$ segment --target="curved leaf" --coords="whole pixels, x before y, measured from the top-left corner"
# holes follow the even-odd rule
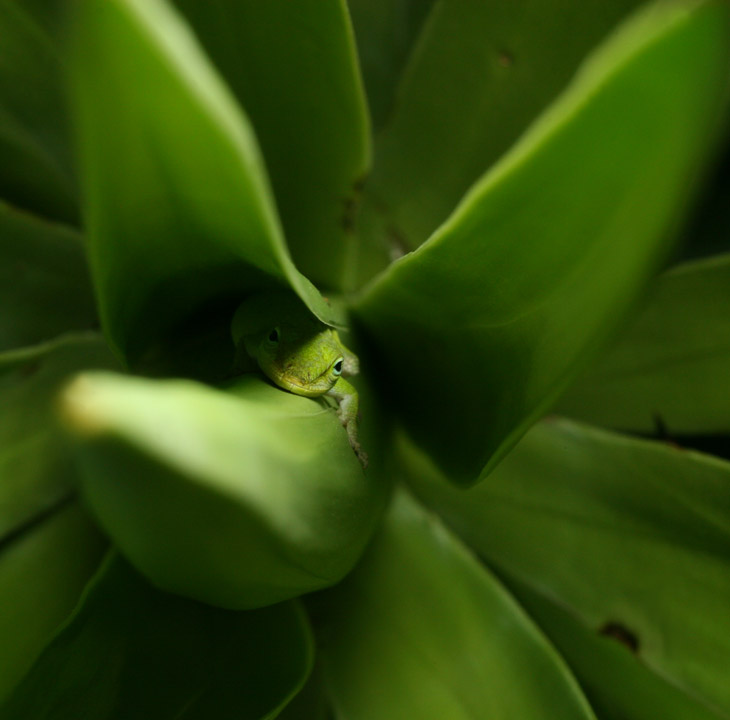
[[[660,277],[642,311],[608,354],[571,388],[559,404],[560,413],[603,425],[645,432],[655,430],[658,423],[670,433],[699,433],[730,432],[730,284],[730,254],[677,266]]]
[[[58,627],[73,610],[87,581],[96,570],[105,548],[105,541],[84,511],[74,502],[67,502],[35,520],[12,536],[0,539],[0,681],[0,703],[4,700],[28,670],[50,640]],[[0,705],[0,718],[6,717]],[[28,713],[25,718],[36,717]]]
[[[63,0],[1,0],[0,5],[0,145],[0,196],[23,208],[57,220],[76,223],[78,218],[75,176],[70,150],[68,118],[64,95],[63,67],[59,41],[63,24]]]
[[[387,485],[371,473],[364,474],[334,413],[314,400],[285,393],[252,376],[242,378],[225,393],[188,381],[152,381],[102,373],[83,375],[68,387],[62,403],[68,427],[79,437],[84,494],[98,518],[125,555],[157,586],[217,605],[239,609],[266,605],[335,583],[353,566],[374,528],[387,493]]]
[[[491,563],[570,612],[585,627],[625,641],[648,668],[723,717],[730,717],[730,695],[725,662],[730,655],[730,562],[730,463],[669,446],[601,432],[565,421],[551,421],[537,425],[486,482],[466,492],[454,491],[422,459],[410,467],[411,479],[420,496],[441,512],[466,541]]]
[[[83,369],[114,367],[113,359],[100,336],[89,334],[62,338],[46,345],[0,354],[0,510],[0,539],[18,532],[25,526],[34,522],[35,518],[68,501],[77,475],[65,439],[57,430],[53,405],[59,389],[68,378]]]
[[[423,247],[393,264],[366,289],[354,309],[365,331],[376,346],[389,387],[409,430],[454,481],[467,484],[486,474],[551,403],[622,316],[667,247],[668,236],[685,203],[716,121],[730,66],[730,6],[711,0],[698,3],[660,3],[647,9],[619,31],[587,63],[574,83],[509,154],[475,186],[452,216]]]
[[[333,719],[326,694],[326,690],[320,665],[316,663],[308,680],[302,689],[292,700],[282,712],[276,716],[280,720],[329,720]]]
[[[299,0],[294,7],[289,0],[217,0],[200,4],[197,0],[176,0],[249,116],[264,156],[291,253],[298,269],[319,286],[338,291],[349,285],[356,239],[352,226],[359,184],[368,167],[370,150],[368,117],[345,0]]]
[[[96,311],[81,237],[69,228],[40,220],[0,202],[0,327],[0,351],[35,343],[52,338],[64,331],[89,329],[96,324]]]
[[[712,175],[703,188],[699,204],[683,235],[682,257],[689,259],[730,252],[730,123],[727,123],[724,142],[724,151],[716,160]]]
[[[0,698],[4,697],[26,671],[58,625],[72,610],[87,579],[95,569],[103,550],[104,540],[85,514],[72,500],[77,475],[65,440],[60,436],[52,413],[54,400],[60,386],[81,368],[114,366],[113,360],[102,339],[94,334],[64,337],[48,344],[0,354],[0,539]]]
[[[730,717],[723,712],[714,712],[693,696],[655,673],[626,647],[628,639],[621,636],[617,628],[610,628],[602,633],[597,633],[554,602],[509,578],[509,586],[515,589],[522,604],[555,644],[571,666],[597,713],[602,720],[717,720]]]
[[[73,617],[50,645],[0,713],[2,720],[50,719],[125,720],[134,716],[163,720],[210,720],[236,717],[247,720],[271,719],[299,688],[308,675],[312,659],[312,643],[306,620],[298,605],[288,604],[247,613],[220,610],[154,590],[122,561],[112,554],[100,571]]]
[[[434,0],[348,0],[347,4],[351,14],[372,120],[376,130],[382,126],[388,117],[401,73]],[[430,119],[421,117],[421,123]]]
[[[430,517],[403,493],[396,497],[383,527],[361,563],[342,585],[326,594],[321,601],[332,607],[327,617],[323,612],[320,648],[324,669],[337,717],[346,720],[418,718],[424,720],[482,720],[496,716],[533,720],[553,718],[586,720],[595,718],[574,680],[555,652],[505,590],[435,518]]]
[[[376,142],[374,170],[366,191],[379,201],[375,212],[386,217],[390,226],[409,250],[418,246],[443,222],[469,187],[510,147],[536,115],[562,90],[583,58],[639,0],[553,0],[549,3],[529,0],[516,4],[497,0],[443,0],[432,4],[397,85],[392,112]],[[423,1],[414,5],[421,15]],[[389,5],[401,8],[403,1]]]
[[[252,292],[276,285],[290,285],[321,320],[332,321],[330,310],[309,281],[296,271],[286,250],[255,139],[247,120],[212,68],[183,22],[162,0],[78,0],[74,22],[73,65],[86,207],[90,232],[89,253],[103,325],[115,348],[132,364],[142,364],[145,355],[159,353],[171,337],[198,332],[216,322],[227,324],[237,303]]]

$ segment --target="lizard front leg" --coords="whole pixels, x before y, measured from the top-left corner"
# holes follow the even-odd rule
[[[335,384],[326,394],[336,399],[339,405],[338,412],[338,418],[346,430],[349,442],[363,468],[367,468],[368,460],[367,454],[362,449],[358,440],[358,420],[359,398],[356,388],[344,379],[340,377]]]

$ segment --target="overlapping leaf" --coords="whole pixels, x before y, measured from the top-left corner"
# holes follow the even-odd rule
[[[545,631],[567,661],[580,682],[601,720],[654,720],[660,716],[663,720],[718,720],[729,717],[725,712],[711,710],[691,692],[676,686],[672,681],[657,674],[632,652],[632,638],[624,634],[619,626],[607,626],[599,633],[583,624],[571,613],[523,584],[510,579],[508,585],[516,589],[522,604]]]
[[[311,284],[293,266],[286,249],[254,135],[244,115],[211,66],[182,20],[161,0],[80,0],[76,5],[74,45],[75,108],[78,122],[89,233],[89,254],[104,328],[116,348],[132,365],[164,352],[165,342],[176,335],[192,335],[216,323],[227,324],[237,302],[259,288],[289,284],[320,318],[330,320],[332,313]],[[219,352],[232,351],[223,343]]]
[[[250,118],[265,159],[288,244],[297,268],[320,287],[338,291],[350,284],[355,238],[353,227],[358,188],[369,163],[369,123],[345,0],[300,0],[294,7],[289,0],[220,0],[204,3],[193,0],[177,0],[211,57],[225,77]]]
[[[324,617],[320,644],[327,681],[337,716],[349,720],[420,718],[424,720],[482,720],[489,717],[512,717],[528,720],[555,718],[588,720],[595,717],[560,658],[503,588],[436,519],[430,517],[404,494],[400,494],[391,507],[383,527],[362,562],[343,584],[321,599],[329,615]]]
[[[44,221],[0,203],[0,341],[0,351],[48,340],[65,331],[90,329],[96,322],[96,312],[85,258],[82,238],[69,228]]]
[[[308,680],[303,688],[277,717],[281,720],[333,720],[322,675],[320,664],[315,664]]]
[[[434,0],[348,0],[348,5],[352,18],[369,106],[374,126],[376,131],[388,118],[401,74]]]
[[[60,40],[64,3],[59,0],[23,0],[1,0],[0,5],[0,145],[0,197],[45,217],[70,222],[78,222],[78,209],[70,139],[69,125],[64,95],[63,64]]]
[[[467,484],[486,474],[549,405],[623,315],[666,248],[668,236],[685,203],[726,94],[730,8],[724,3],[711,1],[652,5],[621,29],[588,61],[570,88],[505,158],[474,187],[451,217],[420,249],[400,260],[367,287],[354,308],[363,330],[377,351],[380,373],[413,438],[428,450],[453,481]]]
[[[84,583],[94,571],[105,542],[87,516],[72,498],[76,474],[67,444],[56,427],[53,409],[56,393],[65,380],[80,369],[91,367],[113,367],[113,359],[99,336],[89,334],[65,337],[45,345],[0,354],[0,539],[0,699],[4,696],[22,676],[59,624],[73,608]]]
[[[229,608],[259,607],[335,583],[353,566],[374,528],[387,493],[387,484],[377,475],[362,470],[333,411],[314,400],[285,393],[254,376],[243,377],[226,392],[188,381],[151,381],[109,374],[88,374],[76,380],[64,394],[64,412],[69,426],[80,438],[84,494],[99,519],[124,554],[159,587]]]
[[[376,143],[374,172],[366,190],[380,202],[374,207],[409,250],[418,246],[443,222],[470,186],[489,168],[566,84],[585,55],[606,36],[638,0],[597,0],[506,3],[501,0],[443,0],[437,3],[418,2],[376,3],[354,2],[353,14],[372,45],[377,37],[379,70],[398,81],[390,114]],[[373,34],[372,25],[382,33],[394,26],[406,36],[389,43]],[[391,26],[384,20],[384,3],[393,15],[406,15],[408,22]],[[417,39],[408,47],[404,47],[424,11],[431,7],[426,21],[421,21]],[[397,55],[410,50],[402,75]],[[374,54],[369,43],[364,48]]]
[[[570,389],[559,405],[559,412],[603,425],[651,433],[659,427],[670,433],[730,433],[730,265],[730,254],[678,266],[659,278],[644,309],[607,355]]]
[[[65,337],[41,346],[0,354],[0,500],[0,539],[15,532],[68,499],[72,491],[76,474],[66,441],[58,430],[54,415],[54,400],[59,389],[70,376],[82,369],[114,367],[113,359],[99,336],[91,334]]]
[[[420,495],[441,512],[470,545],[493,564],[568,611],[587,629],[624,640],[650,669],[723,718],[730,716],[730,696],[725,661],[730,655],[730,614],[727,601],[730,594],[730,463],[665,445],[614,435],[564,421],[548,421],[535,427],[487,481],[467,492],[454,491],[423,462],[410,466],[412,479]]]
[[[4,536],[0,541],[0,636],[0,703],[4,700],[28,670],[50,640],[59,626],[73,610],[86,583],[96,570],[105,548],[105,541],[87,515],[76,502],[67,502],[17,530],[12,536]],[[0,718],[8,717],[0,706]]]
[[[44,652],[0,714],[2,720],[50,719],[126,720],[134,716],[165,720],[209,720],[213,718],[243,718],[250,720],[272,718],[305,681],[311,665],[312,649],[308,626],[301,610],[292,603],[252,612],[233,612],[220,610],[154,590],[114,554],[106,561],[73,617]]]
[[[730,126],[726,134],[724,151],[715,158],[712,178],[705,186],[699,200],[697,209],[684,234],[686,242],[683,248],[685,258],[695,258],[730,252]]]

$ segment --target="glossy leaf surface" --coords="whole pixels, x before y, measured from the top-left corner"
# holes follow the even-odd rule
[[[663,720],[719,720],[730,716],[716,708],[712,710],[692,694],[657,674],[633,653],[629,637],[622,635],[618,626],[608,626],[598,632],[582,623],[577,617],[523,584],[509,579],[509,586],[514,589],[521,603],[557,647],[576,675],[601,720],[654,720],[659,717]]]
[[[444,221],[471,185],[509,148],[527,126],[564,87],[583,58],[602,40],[634,5],[637,0],[584,0],[578,3],[569,0],[505,2],[501,0],[444,0],[433,4],[412,46],[398,83],[391,111],[376,142],[374,172],[367,191],[380,202],[375,212],[384,216],[407,248],[416,248]],[[423,14],[425,2],[388,2],[392,13]],[[400,50],[399,44],[379,43],[380,55]],[[376,14],[381,2],[368,2],[368,13]],[[392,59],[387,70],[395,70]]]
[[[84,494],[99,520],[125,555],[157,586],[217,605],[238,609],[262,606],[335,583],[353,566],[372,532],[387,493],[387,484],[361,469],[333,409],[272,387],[257,376],[243,377],[225,392],[187,381],[153,381],[108,374],[88,374],[77,379],[65,393],[63,405],[67,424],[79,438]]]
[[[76,501],[67,501],[42,515],[38,515],[12,535],[0,539],[0,671],[0,703],[4,700],[29,669],[59,627],[75,607],[86,583],[96,570],[106,546],[105,540]],[[0,704],[0,717],[6,717]]]
[[[104,328],[114,346],[132,364],[163,351],[166,342],[181,334],[194,334],[216,322],[227,323],[238,301],[262,287],[291,286],[318,316],[328,320],[331,311],[310,283],[296,271],[287,253],[259,151],[250,125],[180,17],[161,0],[81,0],[76,5],[74,44],[75,109],[78,118],[86,207],[90,235],[89,254]]]
[[[78,211],[74,170],[71,156],[69,123],[64,99],[63,64],[60,40],[63,10],[62,0],[1,0],[0,5],[0,145],[0,196],[18,206],[48,218],[78,223]]]
[[[87,579],[94,572],[104,546],[104,540],[90,520],[73,499],[76,471],[66,442],[57,429],[53,411],[56,393],[71,374],[90,367],[114,367],[113,359],[100,337],[90,334],[65,337],[47,344],[0,354],[0,529],[0,699],[4,696],[22,676],[58,626],[72,610]]]
[[[311,666],[312,647],[308,626],[301,610],[293,603],[251,612],[228,612],[154,590],[124,562],[112,555],[102,568],[73,617],[45,651],[7,705],[0,710],[2,720],[49,719],[126,720],[134,716],[163,720],[211,720],[236,717],[242,720],[262,720],[276,716],[278,710],[304,682]]]
[[[403,494],[397,497],[380,532],[357,569],[338,587],[321,600],[332,605],[324,622],[320,644],[326,676],[337,717],[349,720],[420,718],[424,720],[482,720],[489,717],[512,717],[528,720],[555,718],[587,720],[594,717],[579,688],[557,654],[505,590],[441,524]]]
[[[83,369],[114,367],[113,359],[99,336],[90,334],[62,338],[46,345],[0,354],[0,490],[0,539],[16,532],[25,525],[33,523],[35,517],[49,511],[69,499],[76,476],[75,468],[65,440],[57,429],[53,411],[55,397],[63,383],[72,375]]]
[[[288,0],[219,0],[203,3],[193,0],[176,0],[248,115],[262,149],[291,254],[298,269],[320,287],[338,291],[349,284],[354,243],[353,224],[359,184],[369,165],[369,123],[345,0],[300,0],[294,5]]]
[[[570,389],[559,405],[559,412],[598,424],[644,432],[656,430],[659,423],[667,433],[711,433],[730,432],[730,278],[730,254],[679,265],[659,278],[643,309],[607,355]]]
[[[378,352],[379,372],[414,439],[425,448],[454,481],[466,484],[485,476],[537,417],[541,415],[624,314],[667,247],[668,236],[683,207],[715,124],[728,72],[730,9],[724,2],[707,2],[652,5],[626,25],[592,56],[571,86],[506,157],[474,187],[451,217],[420,249],[396,262],[365,289],[355,308],[358,321]]]
[[[451,489],[423,460],[410,471],[419,495],[446,517],[450,524],[488,561],[564,608],[588,628],[625,639],[648,668],[723,717],[730,715],[730,694],[724,662],[730,655],[730,563],[730,464],[714,458],[647,441],[641,441],[558,420],[538,424],[486,482],[464,493]]]
[[[67,227],[50,223],[0,203],[0,341],[0,351],[48,340],[65,331],[90,329],[97,322],[93,295],[86,263],[82,237]]]

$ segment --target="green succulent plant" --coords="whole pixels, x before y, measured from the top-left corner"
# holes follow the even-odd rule
[[[730,256],[727,252],[727,174],[704,183],[720,145],[730,82],[730,6],[722,0],[496,2],[468,0],[0,0],[0,667],[0,720],[171,718],[399,720],[707,720],[730,717],[730,464],[718,456],[730,428]],[[237,374],[230,324],[239,303],[269,290],[290,292],[323,324],[335,327],[360,357],[361,440],[371,463],[362,469],[330,404],[286,393],[257,373]],[[687,226],[689,203],[704,189],[705,209]],[[672,249],[684,226],[684,256]]]

